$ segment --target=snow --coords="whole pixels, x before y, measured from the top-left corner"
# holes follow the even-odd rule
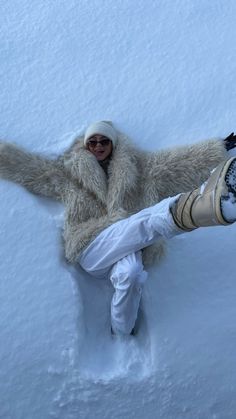
[[[109,311],[112,287],[104,281],[96,281],[83,273],[79,267],[71,267],[64,261],[60,236],[63,208],[57,203],[31,195],[22,188],[9,182],[1,181],[0,241],[1,281],[0,327],[1,333],[0,358],[0,419],[13,419],[141,418],[176,419],[234,419],[236,414],[235,388],[236,294],[234,259],[235,226],[210,228],[179,236],[169,241],[167,256],[158,268],[151,267],[143,296],[144,320],[138,336],[121,340],[110,336]],[[153,150],[178,144],[192,143],[203,138],[227,136],[235,127],[236,94],[235,89],[236,60],[235,27],[236,5],[233,0],[212,2],[188,0],[167,1],[90,0],[84,1],[16,0],[12,2],[2,2],[0,7],[1,57],[0,79],[1,123],[1,138],[18,144],[30,150],[54,156],[63,151],[77,134],[81,134],[90,122],[101,119],[111,120],[143,148]]]
[[[234,194],[233,193],[229,193],[229,199],[223,200],[222,201],[221,208],[222,206],[222,212],[225,219],[226,220],[229,222],[234,222],[236,219],[236,199]]]

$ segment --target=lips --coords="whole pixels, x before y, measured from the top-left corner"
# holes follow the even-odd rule
[[[103,154],[105,150],[99,150],[101,151],[96,151],[96,155],[100,156],[101,155]]]

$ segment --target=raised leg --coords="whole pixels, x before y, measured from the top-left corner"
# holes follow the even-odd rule
[[[129,334],[134,326],[136,319],[142,291],[142,286],[146,279],[147,275],[143,268],[140,250],[158,241],[161,237],[170,238],[178,234],[200,227],[215,225],[227,225],[236,221],[236,158],[232,158],[217,167],[208,180],[199,188],[191,192],[182,194],[172,198],[168,198],[153,206],[145,209],[124,220],[117,222],[100,233],[81,255],[79,262],[84,269],[95,277],[109,276],[115,290],[111,306],[111,313],[112,327],[115,333]]]
[[[166,238],[170,238],[181,232],[176,226],[170,212],[170,206],[178,197],[168,198],[153,206],[145,209],[123,220],[117,222],[112,225],[99,234],[95,239],[82,253],[78,261],[84,269],[92,275],[98,277],[106,275],[112,266],[121,259],[130,254],[137,252],[146,247],[159,241],[162,237]]]
[[[176,225],[184,231],[190,231],[199,227],[219,225],[227,225],[236,221],[236,158],[234,157],[224,162],[215,169],[208,180],[199,188],[188,193],[181,194],[178,200],[175,201],[171,207],[171,212]]]

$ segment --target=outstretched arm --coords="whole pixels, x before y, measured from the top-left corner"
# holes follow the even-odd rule
[[[192,145],[165,150],[154,154],[150,160],[149,178],[153,184],[153,188],[158,190],[159,195],[161,199],[183,192],[186,192],[197,187],[207,179],[212,169],[214,169],[220,162],[228,157],[224,141],[220,140],[209,140]]]
[[[55,198],[60,200],[62,197],[63,189],[65,185],[66,179],[63,169],[57,161],[51,160],[33,153],[30,153],[22,149],[15,145],[3,142],[0,142],[0,177],[18,183],[26,188],[31,192],[49,197]]]

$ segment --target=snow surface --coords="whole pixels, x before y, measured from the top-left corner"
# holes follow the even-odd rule
[[[63,209],[59,204],[31,195],[20,187],[9,182],[1,181],[0,241],[1,281],[0,327],[1,333],[0,356],[0,419],[105,419],[143,419],[236,419],[236,341],[235,226],[211,228],[177,237],[169,242],[168,254],[160,266],[151,268],[143,299],[145,316],[139,336],[122,340],[110,337],[109,306],[112,293],[111,285],[104,281],[97,281],[83,274],[78,268],[67,265],[63,257],[60,235]],[[110,119],[144,148],[151,150],[178,144],[191,143],[207,137],[224,137],[235,129],[236,35],[236,4],[234,0],[175,0],[135,0],[59,0],[15,0],[0,3],[0,65],[1,138],[19,144],[32,151],[55,155],[67,147],[76,134],[83,132],[89,122],[100,119]]]

